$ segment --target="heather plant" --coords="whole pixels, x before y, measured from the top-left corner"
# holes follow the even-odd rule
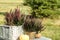
[[[40,31],[41,32],[44,28],[43,24],[42,26],[42,21],[41,20],[37,18],[32,18],[34,17],[31,16],[27,17],[27,18],[24,23],[23,25],[23,29],[28,32],[34,32],[38,33]]]
[[[7,26],[8,25],[22,25],[24,21],[24,14],[23,17],[21,13],[20,15],[20,11],[17,7],[16,9],[12,11],[11,9],[9,13],[7,12],[5,16]]]
[[[16,25],[20,24],[19,23],[20,18],[21,14],[20,16],[20,10],[19,9],[15,9],[14,15],[12,16],[14,16],[13,19],[13,23]]]
[[[13,23],[13,18],[10,13],[7,12],[5,16],[7,26],[8,25],[13,25],[13,24],[12,21]]]

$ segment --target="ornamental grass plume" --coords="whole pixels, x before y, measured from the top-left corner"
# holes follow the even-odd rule
[[[22,25],[23,24],[24,16],[24,14],[22,18],[22,14],[20,12],[20,10],[21,9],[17,8],[14,10],[10,10],[9,14],[7,11],[5,17],[6,21],[6,25]]]
[[[40,19],[31,17],[30,15],[29,18],[28,16],[24,23],[23,28],[25,31],[30,32],[34,32],[38,33],[40,31],[41,32],[44,28],[43,24],[42,26],[42,21]]]

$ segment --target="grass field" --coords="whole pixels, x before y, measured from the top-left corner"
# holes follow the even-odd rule
[[[0,25],[4,25],[5,20],[4,19],[4,15],[0,15]]]
[[[60,20],[58,19],[45,19],[43,22],[43,23],[46,28],[43,32],[42,30],[42,35],[50,38],[53,40],[60,40]]]
[[[10,10],[11,9],[13,9],[17,7],[18,6],[22,5],[23,1],[24,0],[0,0],[0,12],[6,12]]]

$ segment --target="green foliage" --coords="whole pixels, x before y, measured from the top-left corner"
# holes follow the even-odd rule
[[[5,15],[6,12],[0,12],[0,15]]]
[[[24,6],[25,5],[27,5],[31,7],[32,9],[32,14],[31,12],[32,16],[37,17],[48,17],[54,14],[58,14],[56,13],[55,12],[57,8],[57,0],[25,0]]]

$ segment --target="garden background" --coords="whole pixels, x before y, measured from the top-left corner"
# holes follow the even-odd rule
[[[43,24],[46,28],[45,30],[41,32],[42,35],[50,38],[53,40],[60,40],[60,0],[55,0],[57,1],[57,5],[55,5],[59,7],[55,8],[56,10],[56,14],[54,15],[51,16],[53,17],[44,17],[42,22]],[[5,18],[4,14],[5,16],[5,12],[9,12],[11,8],[12,9],[13,9],[17,7],[17,5],[20,9],[21,13],[28,15],[31,11],[29,10],[32,9],[28,6],[25,6],[21,3],[24,3],[24,0],[0,0],[0,25],[4,25],[5,21],[4,17]],[[48,11],[47,13],[48,13],[50,12],[48,10],[45,11]],[[53,10],[53,9],[52,8],[52,10]],[[55,11],[55,10],[54,9],[54,11]],[[53,11],[53,13],[54,13],[54,12]],[[46,14],[46,13],[45,13],[45,14]]]

